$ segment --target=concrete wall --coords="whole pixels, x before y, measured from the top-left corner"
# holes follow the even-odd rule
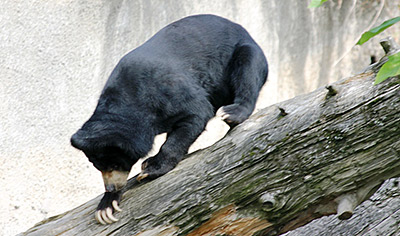
[[[308,1],[272,0],[224,0],[216,1],[194,0],[130,0],[97,1],[87,0],[14,1],[3,0],[0,10],[0,195],[3,199],[0,203],[0,234],[11,235],[23,231],[42,219],[68,210],[102,193],[103,189],[100,175],[81,153],[70,146],[69,138],[91,115],[100,92],[108,76],[120,57],[142,43],[166,24],[191,14],[211,13],[223,16],[243,25],[262,47],[270,63],[270,73],[269,80],[259,100],[258,108],[301,94],[358,71],[368,65],[370,55],[382,55],[376,40],[362,47],[353,47],[361,33],[378,19],[378,22],[400,14],[395,2],[386,3],[381,12],[380,1],[370,0],[358,1],[329,1],[321,8],[311,10],[307,8]],[[197,148],[208,145],[215,137],[220,137],[227,129],[216,121],[207,128],[206,137],[199,141]],[[399,29],[392,29],[389,33],[399,39]]]

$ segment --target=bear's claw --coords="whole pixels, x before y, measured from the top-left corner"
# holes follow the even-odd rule
[[[148,177],[150,175],[147,173],[143,173],[143,172],[139,174],[136,179],[138,180],[136,181],[140,181]]]
[[[162,163],[160,160],[160,153],[155,156],[149,158],[142,163],[142,170],[140,174],[136,177],[137,181],[140,181],[144,179],[151,180],[153,180],[165,174],[171,170],[175,167],[175,165],[170,163]]]
[[[147,173],[143,171],[148,167],[148,160],[146,160],[142,162],[141,166],[142,170],[140,174],[136,177],[137,181],[139,181],[139,182],[144,179],[148,177],[150,175]]]
[[[114,209],[115,210],[119,212],[123,211],[122,210],[118,205],[118,203],[115,199],[112,203],[112,205]]]
[[[120,219],[115,218],[113,215],[113,210],[118,211],[116,212],[121,212],[122,210],[118,205],[117,199],[112,202],[112,207],[108,207],[104,209],[98,210],[95,213],[95,217],[96,221],[103,225],[110,224],[111,224],[118,221]]]
[[[223,121],[224,120],[227,120],[230,116],[229,114],[225,112],[223,107],[222,107],[218,109],[216,115],[217,116],[221,117]]]

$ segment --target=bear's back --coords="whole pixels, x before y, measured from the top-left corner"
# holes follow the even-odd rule
[[[135,58],[139,59],[148,58],[153,61],[158,59],[167,60],[179,60],[176,62],[187,62],[187,60],[199,62],[205,59],[211,59],[216,58],[222,61],[227,61],[231,56],[237,44],[256,44],[248,33],[243,27],[224,18],[213,15],[196,15],[184,18],[168,25],[162,29],[142,45],[127,55],[131,59]]]

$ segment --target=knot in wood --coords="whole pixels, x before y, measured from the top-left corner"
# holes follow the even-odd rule
[[[274,195],[270,193],[265,193],[260,197],[260,201],[262,204],[262,209],[265,211],[269,211],[273,209],[276,205],[276,200]]]

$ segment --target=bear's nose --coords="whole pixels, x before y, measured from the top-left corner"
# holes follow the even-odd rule
[[[106,192],[112,192],[116,191],[116,187],[115,184],[109,184],[105,185],[105,188]]]

